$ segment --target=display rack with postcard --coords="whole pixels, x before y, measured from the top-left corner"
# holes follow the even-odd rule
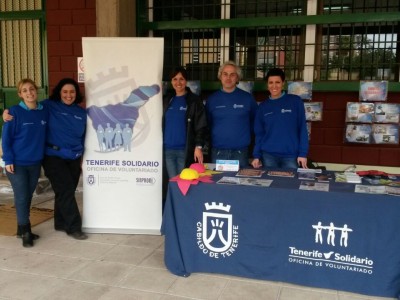
[[[346,117],[346,122],[361,123],[372,123],[374,118],[374,115],[375,107],[374,103],[347,102]]]
[[[376,103],[375,106],[374,122],[379,123],[399,123],[400,119],[399,117],[400,111],[400,105],[396,103]]]
[[[398,144],[399,142],[399,125],[397,124],[373,124],[372,126],[372,130],[373,142],[376,144]]]
[[[371,143],[371,138],[372,126],[369,124],[346,124],[345,133],[345,141],[351,143],[358,143],[367,144]]]
[[[323,107],[323,102],[311,102],[312,96],[312,88],[313,82],[297,81],[288,81],[287,90],[288,94],[293,94],[299,96],[302,100],[306,100],[304,103],[305,114],[306,116],[307,126],[308,140],[311,141],[311,122],[316,121],[322,121]]]
[[[306,118],[307,121],[322,121],[323,103],[321,102],[304,102],[304,106],[305,110]]]
[[[387,103],[381,101],[387,101],[388,85],[388,81],[360,81],[359,98],[359,102],[347,102],[346,113],[346,126],[344,136],[344,141],[350,143],[373,144],[399,144],[399,132],[400,110],[400,104],[394,103]]]

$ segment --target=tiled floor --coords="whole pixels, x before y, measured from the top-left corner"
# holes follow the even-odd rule
[[[224,300],[246,299],[281,300],[349,300],[372,299],[391,299],[385,298],[371,297],[339,291],[311,288],[278,282],[263,281],[222,275],[197,273],[185,278],[175,276],[166,269],[163,262],[163,252],[164,240],[163,236],[140,235],[90,234],[88,240],[78,241],[68,237],[65,233],[53,231],[53,219],[34,227],[33,231],[41,236],[33,248],[22,248],[21,241],[14,236],[0,236],[0,299],[146,299],[193,299]],[[33,206],[53,208],[53,194],[48,192],[35,196]],[[4,178],[0,182],[0,203],[12,201],[12,195],[2,192],[7,191]],[[81,188],[77,193],[78,200],[82,201]]]

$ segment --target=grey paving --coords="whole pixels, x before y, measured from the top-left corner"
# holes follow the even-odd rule
[[[164,300],[181,299],[232,300],[252,299],[275,300],[337,300],[392,299],[388,298],[372,297],[339,291],[305,287],[286,283],[256,280],[215,274],[196,273],[187,278],[178,277],[172,274],[165,268],[163,260],[164,236],[103,234],[89,234],[89,239],[82,241],[75,240],[61,232],[53,231],[53,220],[51,219],[34,227],[34,232],[41,236],[33,248],[23,248],[20,240],[13,236],[0,236],[0,299],[123,299]],[[52,208],[54,196],[44,183],[38,195],[34,197],[33,206]],[[7,181],[4,177],[0,179],[0,203],[12,202],[12,195],[7,187]],[[81,205],[82,199],[82,188],[76,194]]]

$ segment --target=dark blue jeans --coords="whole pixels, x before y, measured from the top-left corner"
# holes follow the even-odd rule
[[[168,175],[169,178],[175,177],[177,175],[184,169],[185,165],[185,150],[165,149],[164,150],[166,168]]]
[[[269,154],[263,151],[262,155],[263,167],[270,168],[268,167],[285,168],[293,168],[297,169],[299,167],[297,161],[297,157],[295,158],[289,158],[277,157]]]
[[[218,149],[212,148],[211,157],[212,163],[216,163],[216,160],[239,160],[240,168],[247,168],[249,165],[248,149],[247,148],[239,150],[223,149]]]
[[[7,176],[12,186],[14,194],[14,204],[16,209],[17,221],[17,225],[26,225],[30,223],[30,208],[33,194],[36,188],[40,174],[41,168],[41,164],[26,166],[14,165],[14,174],[7,172]]]

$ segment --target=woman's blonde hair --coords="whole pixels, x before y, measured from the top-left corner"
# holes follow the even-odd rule
[[[38,86],[36,84],[32,79],[26,78],[21,80],[20,80],[17,85],[17,89],[19,94],[21,91],[21,89],[24,84],[29,83],[33,85],[36,90],[38,90]]]

